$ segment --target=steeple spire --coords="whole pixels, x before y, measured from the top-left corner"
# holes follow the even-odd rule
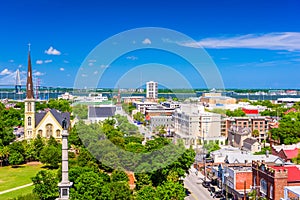
[[[26,94],[26,98],[29,99],[34,99],[33,85],[32,76],[31,58],[30,53],[30,45],[31,45],[29,42],[28,47],[28,64],[27,79]]]

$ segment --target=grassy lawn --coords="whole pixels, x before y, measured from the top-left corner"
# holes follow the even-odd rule
[[[8,199],[12,199],[20,196],[23,195],[27,194],[32,193],[32,191],[34,187],[35,186],[29,186],[29,187],[18,189],[20,190],[17,190],[3,194],[0,195],[0,199],[6,200]]]
[[[31,178],[35,176],[37,172],[41,170],[43,165],[41,164],[33,165],[29,165],[25,164],[17,168],[12,168],[11,166],[1,167],[0,168],[0,191],[2,191],[16,187],[31,183]],[[26,188],[22,189],[19,189],[22,190],[26,190]],[[16,191],[14,191],[15,193],[19,191],[19,190]],[[0,199],[2,199],[2,196],[0,196]],[[30,188],[32,187],[27,187]]]

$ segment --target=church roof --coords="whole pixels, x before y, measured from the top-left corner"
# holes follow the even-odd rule
[[[29,99],[34,99],[33,85],[32,76],[32,70],[31,61],[30,50],[29,48],[28,55],[28,67],[27,76],[26,91],[26,98]]]
[[[35,114],[35,125],[38,126],[39,124],[48,112],[52,112],[51,113],[54,117],[59,123],[62,127],[62,122],[65,117],[68,123],[69,121],[70,123],[70,113],[68,112],[61,112],[55,109],[52,109],[48,111],[43,111],[36,113]]]

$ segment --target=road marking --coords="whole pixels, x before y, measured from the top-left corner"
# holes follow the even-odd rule
[[[195,195],[190,188],[186,185],[186,188],[190,191],[191,197],[192,197],[196,200],[200,200],[196,197],[198,196],[195,196]],[[187,179],[185,179],[185,181],[189,182],[192,186],[192,183]]]

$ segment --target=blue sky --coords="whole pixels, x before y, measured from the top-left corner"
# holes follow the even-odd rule
[[[225,88],[300,88],[300,14],[299,10],[300,4],[299,0],[275,0],[269,1],[247,0],[188,0],[184,1],[160,0],[124,0],[120,1],[112,0],[93,1],[93,0],[78,1],[64,0],[36,0],[20,1],[13,0],[0,2],[0,84],[14,84],[14,72],[19,68],[24,79],[27,63],[27,44],[31,42],[31,56],[36,79],[40,79],[42,86],[49,86],[72,87],[80,74],[80,70],[85,63],[93,65],[94,59],[87,59],[89,54],[98,44],[123,31],[144,27],[160,27],[174,30],[183,33],[194,40],[174,40],[179,48],[195,49],[201,46],[206,50],[216,65],[223,79]],[[140,76],[136,78],[141,82],[152,80],[161,81],[155,76],[161,72],[159,65],[151,77],[148,72],[151,63],[162,64],[175,69],[182,74],[192,87],[205,88],[205,82],[201,76],[197,77],[188,62],[171,54],[164,52],[144,49],[139,51],[133,51],[121,56],[108,66],[105,74],[101,79],[98,87],[115,87],[118,83],[120,87],[132,86],[119,80],[125,73],[140,66],[144,66],[145,72],[140,72]],[[171,86],[179,88],[186,86],[180,82]],[[151,42],[153,36],[150,34],[144,37]],[[169,75],[163,77],[177,83]]]

